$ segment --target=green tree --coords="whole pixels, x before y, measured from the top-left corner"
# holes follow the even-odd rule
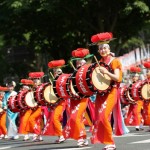
[[[10,74],[15,72],[20,77],[27,77],[29,71],[43,71],[47,73],[48,70],[47,65],[48,61],[55,59],[65,59],[66,63],[71,56],[71,51],[79,47],[88,47],[92,53],[96,54],[98,48],[94,47],[89,47],[88,44],[91,43],[90,39],[92,35],[101,32],[112,32],[116,38],[111,44],[113,49],[116,53],[118,55],[128,52],[130,47],[138,46],[142,43],[148,42],[149,34],[145,34],[150,31],[149,27],[150,23],[150,9],[149,11],[150,4],[148,0],[99,0],[76,0],[74,1],[66,0],[6,0],[1,0],[0,5],[0,52],[2,57],[0,65],[5,65],[1,78],[7,75],[9,70]],[[12,59],[5,64],[6,60],[9,60]],[[19,53],[19,48],[22,53]]]

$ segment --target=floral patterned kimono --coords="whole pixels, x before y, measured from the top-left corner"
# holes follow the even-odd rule
[[[80,138],[86,139],[86,133],[85,126],[83,121],[83,117],[86,110],[88,104],[89,98],[84,98],[80,100],[76,100],[70,99],[70,111],[69,109],[70,114],[67,116],[69,117],[67,121],[67,123],[64,129],[63,130],[63,134],[65,139],[71,138],[77,140],[82,139]]]

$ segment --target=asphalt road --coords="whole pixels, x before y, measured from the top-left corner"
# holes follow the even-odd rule
[[[20,135],[20,138],[16,140],[0,140],[0,150],[4,149],[19,150],[100,150],[105,146],[101,144],[96,144],[94,145],[90,143],[90,139],[89,142],[89,146],[85,147],[81,147],[79,148],[76,141],[71,139],[66,140],[64,143],[59,144],[55,144],[54,142],[57,138],[58,137],[47,136],[43,136],[44,141],[40,142],[32,142],[31,140],[27,141],[23,141],[23,137],[24,136]],[[114,136],[117,148],[117,150],[150,150],[150,132],[147,132],[148,128],[149,127],[144,127],[144,130],[142,131],[135,131],[135,128],[131,127],[128,127],[130,131],[131,132],[127,134],[122,136]],[[87,129],[88,139],[89,139],[91,134],[88,130],[88,126],[86,129]]]

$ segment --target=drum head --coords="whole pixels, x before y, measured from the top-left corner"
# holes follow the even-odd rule
[[[34,98],[34,94],[33,91],[31,91],[27,92],[27,94],[25,96],[25,101],[28,106],[29,107],[33,108],[37,106],[38,105]]]
[[[75,97],[79,97],[79,96],[75,90],[73,86],[72,80],[70,83],[70,88],[72,93]]]
[[[146,83],[146,85],[145,83],[141,89],[141,94],[143,99],[146,100],[150,100],[150,84]]]
[[[45,87],[43,94],[45,99],[49,104],[53,104],[57,102],[58,101],[58,97],[56,96],[54,92],[53,87],[52,85],[47,85],[49,86]]]
[[[0,109],[0,113],[2,113],[4,111],[1,107]]]
[[[110,87],[111,82],[111,78],[107,75],[106,74],[104,75],[101,73],[100,72],[99,67],[97,67],[93,70],[92,75],[92,80],[93,84],[95,87],[97,89],[102,91],[108,89],[109,85]],[[105,67],[100,66],[103,68]]]
[[[126,91],[126,95],[128,98],[129,102],[132,102],[130,103],[135,102],[134,98],[133,100],[130,94],[129,90]]]

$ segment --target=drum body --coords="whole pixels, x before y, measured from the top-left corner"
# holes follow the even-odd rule
[[[38,103],[39,104],[43,106],[49,105],[53,105],[57,103],[59,99],[54,92],[54,90],[52,84],[48,83],[44,83],[42,84],[36,89],[35,96]]]
[[[91,70],[91,66],[90,64],[86,64],[82,66],[78,69],[78,70],[75,75],[75,83],[79,92],[80,93],[85,97],[87,96],[88,97],[93,95],[96,90],[94,90],[93,85],[92,86],[90,79],[91,81],[90,74]]]
[[[21,109],[18,103],[17,99],[17,95],[13,95],[15,96],[10,96],[8,99],[8,100],[7,104],[9,109],[13,112],[15,113],[16,112],[20,112],[21,110]]]
[[[25,94],[29,91],[27,90],[23,90],[19,91],[16,99],[18,103],[18,104],[22,110],[24,110],[28,109],[27,105],[26,105],[24,100]]]
[[[150,82],[146,80],[144,81],[143,81],[139,90],[140,90],[140,95],[142,99],[146,101],[150,101]]]
[[[108,75],[104,75],[100,72],[99,67],[97,63],[92,63],[94,64],[86,64],[80,67],[76,74],[75,79],[76,79],[76,83],[77,87],[82,94],[87,96],[91,96],[95,93],[97,92],[101,95],[105,95],[105,94],[109,93],[113,86],[113,83],[111,79]],[[111,68],[107,65],[105,63],[99,62],[101,68],[104,68],[112,72]]]
[[[32,109],[37,107],[38,105],[36,101],[35,102],[34,93],[32,90],[23,90],[19,92],[17,98],[18,103],[21,108],[21,109],[26,110],[31,108]]]
[[[135,104],[136,101],[134,100],[131,94],[132,86],[133,85],[129,85],[128,87],[127,85],[125,92],[125,96],[126,100],[130,103]]]
[[[70,98],[77,100],[78,100],[84,97],[84,96],[86,96],[79,92],[79,91],[76,84],[75,76],[77,72],[78,71],[74,71],[74,73],[72,73],[69,77],[67,83],[68,83],[67,86],[69,87],[67,87],[69,95],[70,95]]]
[[[127,89],[127,86],[125,84],[124,86],[119,88],[120,100],[122,104],[129,104],[129,102],[127,100],[126,95],[127,91],[126,93]]]
[[[137,82],[132,84],[131,90],[131,94],[134,100],[136,101],[142,99],[142,97],[140,93],[141,93],[141,89],[142,81],[140,80],[138,81]]]
[[[56,98],[60,100],[59,101],[62,99],[67,99],[69,98],[74,99],[78,99],[82,98],[80,97],[82,94],[79,96],[80,92],[78,95],[77,91],[78,93],[78,89],[76,87],[75,80],[75,76],[76,72],[72,73],[74,74],[62,74],[56,77],[53,82],[53,86],[54,92],[53,90],[53,95],[57,95],[54,97],[58,97]]]
[[[54,85],[55,85],[57,93],[59,97],[65,99],[70,98],[71,95],[69,95],[69,89],[70,91],[69,87],[69,83],[70,84],[68,80],[68,78],[69,78],[71,74],[61,74],[57,79]]]

